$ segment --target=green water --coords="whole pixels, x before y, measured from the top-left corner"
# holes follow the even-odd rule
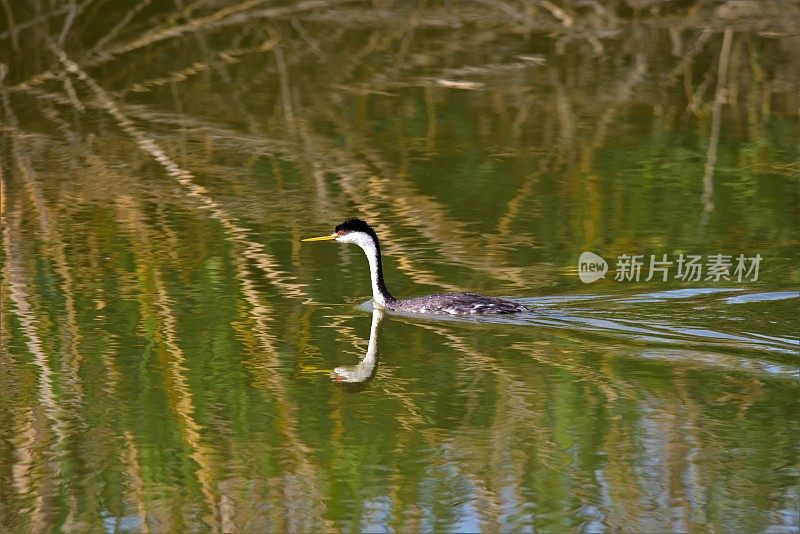
[[[552,10],[522,3],[428,4],[329,2],[297,3],[50,3],[50,12],[11,2],[0,19],[2,248],[0,252],[0,531],[405,531],[796,531],[800,530],[800,317],[800,215],[797,12],[737,4],[652,3],[660,8],[633,10],[624,2]],[[437,320],[372,312],[367,262],[356,246],[299,241],[327,233],[349,215],[367,219],[381,236],[388,287],[399,297],[466,289],[520,300],[533,310],[521,317]],[[604,280],[581,282],[578,258],[591,251],[609,262]],[[615,280],[622,255],[643,255],[640,281]],[[698,280],[676,279],[681,256],[700,255],[704,270]],[[710,255],[731,255],[727,279],[708,278]],[[737,256],[760,257],[759,272],[734,274]],[[666,282],[657,271],[648,282],[650,255],[671,261]]]

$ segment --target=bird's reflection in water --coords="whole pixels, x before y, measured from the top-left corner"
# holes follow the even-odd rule
[[[354,366],[344,366],[336,367],[332,373],[332,379],[338,382],[348,384],[362,384],[370,380],[375,375],[377,368],[379,338],[381,325],[386,315],[384,311],[374,308],[372,314],[372,321],[368,346],[365,356],[360,363]]]

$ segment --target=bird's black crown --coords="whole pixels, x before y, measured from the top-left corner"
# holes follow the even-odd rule
[[[374,230],[364,221],[357,218],[351,218],[338,225],[335,229],[335,234],[343,235],[352,232],[361,232],[366,233],[374,237],[377,237]]]

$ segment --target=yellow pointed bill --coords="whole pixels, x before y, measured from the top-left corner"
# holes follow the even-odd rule
[[[317,237],[316,237],[301,239],[302,242],[323,241],[330,240],[335,240],[338,236],[336,233],[328,235]]]

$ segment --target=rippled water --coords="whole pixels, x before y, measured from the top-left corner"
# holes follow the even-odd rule
[[[2,247],[0,251],[0,531],[606,531],[798,531],[800,495],[800,216],[797,9],[770,3],[657,3],[646,12],[621,1],[597,4],[490,2],[455,5],[329,1],[272,4],[50,3],[51,12],[11,2],[0,27],[0,128]],[[367,263],[358,247],[299,241],[328,232],[349,215],[367,219],[381,236],[387,283],[396,296],[468,290],[514,299],[530,307],[530,314],[482,318],[385,314],[371,306]],[[578,258],[589,251],[608,263],[604,279],[582,283]],[[678,260],[700,255],[702,276],[678,279]],[[644,257],[638,282],[620,276],[623,257]],[[758,272],[736,274],[737,256],[761,258]],[[714,277],[708,267],[717,255],[731,256],[726,277]],[[649,272],[651,257],[669,260],[667,280]]]

